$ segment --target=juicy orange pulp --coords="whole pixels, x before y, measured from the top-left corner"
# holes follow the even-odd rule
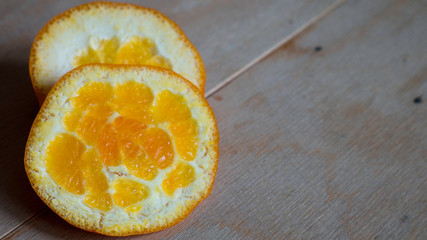
[[[110,39],[103,39],[99,41],[96,48],[89,45],[87,49],[82,49],[81,52],[74,57],[73,62],[74,67],[90,63],[99,63],[122,64],[127,64],[150,65],[157,66],[169,69],[172,69],[172,65],[168,59],[160,55],[154,42],[150,39],[137,36],[133,36],[127,41],[121,44],[117,37],[113,37]]]
[[[166,179],[163,181],[162,186],[164,190],[167,194],[172,195],[177,188],[185,187],[187,186],[194,181],[194,169],[190,164],[183,162],[181,162],[177,164],[177,165],[168,175]]]
[[[173,195],[176,189],[189,186],[195,179],[194,169],[187,161],[193,160],[197,154],[199,129],[197,121],[193,117],[184,97],[167,90],[159,92],[155,97],[149,87],[135,81],[129,81],[114,87],[107,83],[93,82],[85,84],[71,100],[73,110],[64,114],[63,125],[68,132],[59,134],[49,143],[45,160],[48,172],[57,184],[73,194],[84,194],[84,204],[105,211],[112,209],[114,205],[125,208],[131,211],[136,211],[139,207],[134,204],[142,201],[150,195],[150,189],[143,181],[151,181],[157,177],[160,171],[165,171],[164,178],[160,187],[166,195]],[[114,170],[114,167],[124,165],[126,170]],[[131,174],[142,181],[131,180]],[[107,179],[106,173],[115,177]],[[112,43],[108,43],[108,48],[114,47]]]
[[[119,178],[113,182],[113,187],[116,192],[113,195],[113,197],[115,204],[121,207],[125,207],[138,202],[148,197],[149,195],[149,188],[144,185],[134,180],[129,179]]]
[[[47,149],[46,166],[47,171],[59,185],[68,191],[77,194],[85,193],[85,180],[79,163],[87,147],[79,140],[70,134],[59,134],[50,143]]]

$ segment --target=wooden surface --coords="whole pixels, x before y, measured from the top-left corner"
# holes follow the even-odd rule
[[[29,51],[33,40],[37,33],[49,19],[73,6],[85,1],[37,1],[33,0],[23,1],[9,1],[1,0],[0,5],[0,29],[5,33],[0,36],[0,78],[7,86],[0,88],[1,110],[1,134],[5,140],[0,142],[1,154],[0,167],[8,170],[0,178],[0,203],[0,237],[6,235],[46,207],[32,191],[23,169],[23,157],[25,144],[30,127],[38,108],[29,79],[28,68]],[[190,1],[131,1],[141,5],[150,7],[160,10],[179,24],[200,52],[205,63],[207,71],[207,78],[206,91],[220,83],[223,77],[239,69],[280,40],[293,32],[301,25],[330,5],[335,0],[323,0],[319,1],[311,0],[302,3],[298,0],[289,1],[271,0],[265,2],[255,1],[237,0],[203,1],[194,0]]]
[[[198,206],[186,220],[170,229],[144,236],[135,236],[128,239],[412,239],[427,239],[427,1],[379,0],[347,1],[293,38],[292,36],[311,19],[333,5],[334,1],[225,1],[187,1],[157,2],[140,3],[159,9],[178,22],[200,51],[206,64],[208,77],[207,90],[218,89],[207,97],[217,117],[221,139],[219,167],[214,187],[210,196]],[[37,109],[26,69],[29,47],[36,32],[52,16],[75,4],[69,2],[29,1],[19,4],[3,0],[0,4],[0,28],[8,33],[0,36],[0,79],[4,85],[0,91],[2,140],[0,165],[4,172],[0,177],[0,234],[6,239],[99,239],[104,237],[74,228],[62,220],[44,206],[31,189],[25,176],[22,159],[26,136]],[[239,71],[285,38],[284,44],[243,72]],[[420,103],[413,102],[418,97],[425,101]]]

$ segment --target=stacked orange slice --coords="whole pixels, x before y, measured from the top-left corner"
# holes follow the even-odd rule
[[[38,34],[33,43],[30,58],[30,74],[36,95],[41,104],[47,94],[56,81],[67,72],[78,66],[90,63],[153,65],[170,69],[186,78],[203,92],[206,77],[203,63],[198,52],[182,31],[179,26],[158,11],[131,4],[106,2],[92,2],[71,9],[55,17],[46,24]]]
[[[33,124],[27,143],[25,155],[25,168],[31,184],[38,195],[50,208],[69,223],[85,230],[113,236],[122,236],[155,232],[171,226],[183,220],[210,192],[216,175],[219,137],[214,115],[203,95],[205,76],[203,64],[198,53],[175,23],[156,11],[129,4],[95,2],[76,7],[52,19],[35,38],[30,59],[30,72],[36,94],[42,106]]]
[[[42,200],[55,212],[70,223],[83,229],[110,235],[126,235],[153,232],[175,224],[187,216],[196,205],[210,193],[216,172],[218,155],[218,133],[214,116],[208,104],[196,87],[176,73],[165,69],[145,66],[104,65],[96,64],[81,66],[64,75],[49,93],[32,127],[26,148],[25,163],[27,173],[33,187]]]

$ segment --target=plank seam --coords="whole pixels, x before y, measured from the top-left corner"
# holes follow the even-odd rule
[[[310,27],[319,21],[326,16],[331,13],[347,0],[339,0],[334,3],[321,12],[317,15],[312,18],[307,22],[293,32],[264,52],[247,64],[226,78],[217,85],[211,89],[205,94],[205,98],[207,98],[226,86],[240,75],[270,55],[282,46],[284,45],[298,36]]]
[[[12,234],[18,229],[22,226],[31,221],[37,218],[45,212],[49,208],[45,207],[37,212],[37,213],[32,216],[28,218],[20,224],[11,229],[7,232],[0,236],[0,240],[4,239],[11,235]]]
[[[213,88],[208,91],[205,95],[205,99],[209,97],[223,88],[234,80],[239,76],[270,55],[282,46],[297,37],[306,30],[313,25],[332,12],[347,0],[339,0],[334,3],[321,12],[317,15],[312,18],[300,27],[290,34],[268,49],[241,68],[233,73],[228,77],[223,80]],[[34,220],[44,213],[48,208],[46,207],[13,228],[7,232],[0,236],[0,240],[2,240],[6,238],[12,234],[18,229],[24,225]]]

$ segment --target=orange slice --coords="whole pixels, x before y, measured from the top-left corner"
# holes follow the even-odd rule
[[[178,25],[158,11],[127,3],[97,2],[91,2],[73,8],[51,19],[41,30],[37,35],[32,46],[29,66],[32,83],[38,100],[42,103],[50,89],[59,78],[67,72],[78,66],[91,63],[153,65],[169,69],[174,71],[190,81],[202,92],[204,92],[205,76],[205,70],[200,55]]]
[[[184,219],[211,191],[216,173],[218,157],[218,144],[219,138],[214,115],[207,102],[195,86],[181,76],[169,70],[160,67],[99,64],[89,64],[77,68],[64,75],[50,91],[33,124],[27,143],[25,155],[25,165],[27,174],[32,186],[41,199],[58,215],[73,225],[86,230],[112,236],[120,236],[149,233],[169,227]],[[133,114],[150,115],[151,121],[144,121],[145,117],[122,115],[125,107],[144,110]],[[133,93],[128,95],[122,92],[128,91]]]

